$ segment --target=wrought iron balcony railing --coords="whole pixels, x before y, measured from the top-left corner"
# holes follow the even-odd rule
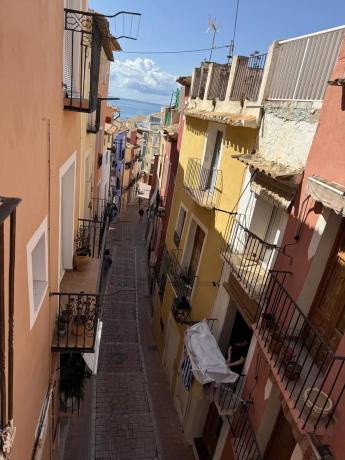
[[[211,78],[207,95],[207,99],[210,100],[217,98],[221,101],[225,100],[226,92],[228,84],[230,72],[230,64],[219,64],[213,63],[212,67]]]
[[[273,372],[296,421],[302,430],[309,432],[323,432],[331,423],[345,389],[345,357],[336,355],[318,332],[305,314],[295,302],[284,287],[280,272],[271,272],[262,295],[256,319],[256,329],[259,343],[269,360]]]
[[[53,299],[57,299],[58,304],[57,313],[56,325],[52,342],[52,351],[69,351],[90,352],[94,351],[96,333],[99,311],[99,296],[95,294],[79,293],[74,293],[54,292],[50,294]]]
[[[259,55],[255,55],[248,57],[239,57],[232,89],[230,96],[230,100],[238,100],[247,99],[255,101],[257,99],[262,79],[266,60],[266,54]]]
[[[230,424],[232,435],[232,442],[236,455],[236,460],[263,460],[256,438],[255,433],[251,424],[248,413],[249,406],[245,405],[240,405]]]
[[[231,415],[235,413],[240,407],[246,404],[246,403],[241,397],[245,381],[245,375],[240,375],[236,383],[232,384],[221,384],[216,390],[214,397],[214,401],[218,409],[220,415]]]
[[[211,169],[204,167],[199,159],[190,158],[187,166],[186,173],[184,177],[184,187],[196,202],[201,206],[212,209],[218,206],[221,197],[223,184],[222,183],[222,171],[211,167]]]
[[[276,245],[270,244],[258,237],[247,228],[244,215],[234,213],[229,216],[225,237],[226,244],[222,247],[222,256],[230,265],[237,279],[250,298],[258,301],[269,273],[269,267],[278,250]]]
[[[89,133],[97,134],[99,130],[100,126],[100,110],[101,100],[97,98],[96,110],[88,114],[87,131]]]
[[[195,274],[191,273],[189,270],[182,267],[178,259],[179,251],[171,251],[170,258],[170,264],[168,273],[171,281],[176,293],[176,296],[180,298],[184,297],[188,300],[190,299],[192,291],[196,278]]]
[[[95,14],[88,12],[65,9],[64,32],[64,41],[65,45],[64,52],[64,108],[68,110],[87,112],[91,112],[96,109],[102,39],[102,34],[98,25]]]

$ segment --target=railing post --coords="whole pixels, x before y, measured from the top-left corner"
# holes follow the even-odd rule
[[[232,59],[231,67],[228,82],[225,98],[225,99],[227,102],[230,98],[231,93],[234,85],[236,73],[237,73],[237,69],[239,60],[239,56],[233,56]]]
[[[208,98],[208,94],[211,86],[211,82],[213,74],[215,67],[213,63],[210,63],[208,67],[208,73],[206,82],[204,95],[203,100],[207,100]]]

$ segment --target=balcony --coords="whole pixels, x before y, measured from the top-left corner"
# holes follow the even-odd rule
[[[322,434],[332,423],[339,403],[345,389],[345,357],[336,355],[314,327],[305,314],[295,302],[284,287],[284,276],[277,272],[271,272],[262,295],[256,319],[255,332],[258,338],[258,342],[264,353],[270,365],[274,376],[299,429],[303,432]]]
[[[230,276],[229,284],[234,282],[240,285],[240,288],[249,299],[250,307],[250,314],[252,321],[254,318],[258,302],[269,273],[269,268],[278,248],[276,245],[268,243],[258,237],[247,228],[245,216],[235,213],[230,216],[226,231],[226,243],[222,250],[222,256],[230,265],[232,269],[232,273]]]
[[[185,298],[189,301],[190,299],[194,283],[197,277],[191,273],[187,270],[182,267],[178,259],[179,251],[172,251],[170,255],[170,263],[168,271],[169,276],[174,289],[176,293],[176,297],[181,298]]]
[[[257,99],[263,75],[267,54],[256,55],[256,54],[249,57],[239,56],[237,64],[236,71],[232,88],[230,95],[230,100],[240,101],[246,99],[256,101]]]
[[[217,97],[220,102],[225,100],[228,83],[229,79],[230,71],[230,64],[223,64],[225,65],[213,63],[211,70],[211,76],[208,90],[207,95],[207,100],[212,100]]]
[[[242,406],[247,403],[241,398],[242,391],[244,386],[245,379],[245,375],[240,375],[236,383],[232,384],[229,383],[225,384],[221,384],[216,390],[214,397],[214,401],[218,409],[219,415],[232,415]]]
[[[231,426],[232,440],[233,447],[236,455],[236,460],[264,460],[260,452],[254,431],[249,418],[248,411],[248,406],[240,406],[233,418],[230,425]]]
[[[219,204],[222,192],[222,171],[214,168],[209,169],[203,166],[199,159],[190,158],[187,166],[186,173],[184,177],[184,187],[191,196],[200,206],[212,209]]]

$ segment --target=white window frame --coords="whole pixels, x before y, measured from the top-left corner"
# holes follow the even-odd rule
[[[48,217],[46,216],[31,238],[27,245],[27,262],[28,284],[29,299],[30,315],[30,331],[34,325],[39,313],[46,296],[48,288]],[[34,296],[34,292],[33,263],[32,258],[33,252],[42,236],[44,236],[45,254],[44,253],[45,263],[45,287],[43,291],[40,299],[37,305],[35,305]]]

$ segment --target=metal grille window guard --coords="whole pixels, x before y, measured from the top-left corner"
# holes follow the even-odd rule
[[[302,430],[309,432],[322,432],[329,427],[345,389],[345,357],[336,355],[315,328],[308,318],[292,298],[283,286],[282,273],[278,272],[271,272],[264,289],[257,314],[257,331],[259,342],[269,357],[272,369],[281,387],[284,387],[284,395],[291,403]]]
[[[236,460],[264,460],[260,452],[254,431],[249,418],[247,405],[240,405],[238,410],[230,423],[232,435],[232,442],[236,455]]]
[[[3,435],[0,440],[0,451],[4,454],[6,449],[11,449],[15,432],[13,426],[13,377],[14,355],[13,341],[14,339],[14,294],[15,272],[15,251],[16,229],[16,209],[21,200],[17,198],[8,198],[0,196],[0,333],[2,339],[0,345],[0,428]],[[8,323],[6,326],[6,315],[8,319]],[[6,345],[6,334],[7,336],[7,348]],[[5,431],[8,436],[4,436]],[[5,281],[8,287],[5,287]],[[7,242],[7,234],[8,236],[8,245]],[[6,263],[5,260],[5,252],[6,254]]]
[[[187,166],[186,173],[184,177],[184,187],[199,205],[205,207],[212,209],[219,204],[223,188],[222,171],[214,168],[208,169],[201,164],[201,160],[190,158]]]
[[[102,39],[102,35],[96,21],[94,13],[65,9],[64,34],[65,49],[64,50],[64,105],[65,109],[77,111],[91,112],[96,109]]]
[[[178,298],[184,297],[188,300],[190,300],[191,295],[194,283],[195,283],[196,277],[194,274],[190,273],[188,269],[184,269],[179,262],[178,257],[179,250],[171,251],[170,257],[169,276]]]
[[[246,222],[245,215],[235,213],[230,215],[225,235],[226,244],[222,247],[222,257],[229,263],[239,282],[248,295],[250,297],[258,301],[268,276],[270,263],[277,253],[278,248],[275,244],[270,244],[259,238],[246,227]]]
[[[207,96],[207,99],[210,100],[217,98],[221,101],[225,100],[226,93],[230,72],[230,64],[221,65],[213,63],[210,83]]]
[[[241,405],[245,405],[246,403],[241,397],[241,396],[245,381],[245,375],[240,375],[236,383],[232,384],[221,384],[216,390],[214,396],[214,401],[218,409],[220,415],[230,415],[235,413],[239,409]]]
[[[239,100],[246,99],[255,101],[257,99],[262,79],[267,54],[261,54],[248,57],[239,57],[233,86],[230,96],[230,100]]]
[[[59,351],[62,349],[66,351],[94,352],[95,341],[99,311],[99,296],[95,294],[79,293],[74,293],[54,292],[49,295],[58,301],[57,315],[57,324],[52,342],[52,351]]]

